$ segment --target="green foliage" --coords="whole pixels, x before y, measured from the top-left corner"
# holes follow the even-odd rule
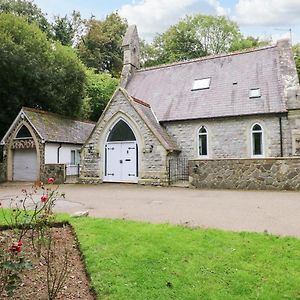
[[[49,247],[52,241],[52,237],[50,231],[51,221],[54,221],[53,208],[57,199],[64,195],[58,192],[58,187],[53,189],[49,187],[46,189],[42,184],[34,186],[32,190],[22,189],[22,195],[10,199],[10,210],[2,208],[0,202],[1,211],[0,223],[7,225],[11,229],[10,233],[1,235],[0,240],[1,249],[0,250],[0,297],[6,294],[10,297],[12,297],[16,289],[22,282],[21,273],[32,268],[32,264],[26,257],[28,253],[28,244],[22,245],[26,235],[30,232],[31,243],[37,256],[41,258],[42,248],[46,246],[46,257],[43,257],[46,262],[47,271],[48,272],[51,263],[51,269],[52,273],[57,270],[52,266],[53,260],[52,256],[54,249]],[[57,277],[55,285],[56,294],[59,290],[58,283],[63,283],[64,277]],[[54,182],[54,178],[49,178],[47,183],[51,184]],[[47,283],[49,281],[49,277],[47,273]],[[40,192],[43,196],[37,197]],[[53,294],[52,290],[47,294]],[[49,297],[49,299],[55,299],[55,297]],[[28,210],[30,205],[32,210]]]
[[[224,17],[207,16],[199,14],[194,16],[189,16],[169,28],[166,32],[156,36],[152,44],[148,45],[142,42],[142,60],[145,66],[149,66],[164,63],[171,63],[177,61],[195,58],[211,54],[217,54],[230,51],[232,45],[242,38],[242,37],[237,24]]]
[[[293,47],[293,51],[294,53],[296,66],[299,79],[300,79],[300,44],[298,44]]]
[[[202,43],[205,53],[210,54],[216,54],[225,53],[229,51],[232,44],[238,40],[242,38],[238,25],[234,22],[223,16],[217,16],[219,17],[211,16],[206,16],[201,14],[193,17],[188,17],[187,21],[191,22],[195,29],[197,38]]]
[[[64,47],[57,43],[53,44],[47,40],[47,36],[35,24],[29,24],[25,19],[9,14],[2,13],[0,16],[0,123],[0,138],[4,134],[22,106],[34,107],[73,116],[79,113],[84,92],[85,74],[85,68],[77,57],[75,52],[70,48]]]
[[[249,37],[238,39],[233,42],[230,48],[230,51],[236,51],[246,49],[259,47],[264,46],[266,46],[271,42],[266,40],[261,40],[258,38],[254,38],[256,37],[249,36]]]
[[[114,92],[118,84],[118,79],[112,78],[110,74],[106,73],[95,73],[95,71],[90,69],[86,71],[87,78],[86,87],[86,96],[84,100],[83,113],[83,117],[90,120],[97,121],[102,113],[107,104]]]
[[[40,29],[44,32],[50,37],[51,37],[51,24],[47,21],[46,16],[36,4],[31,0],[1,0],[0,3],[0,13],[8,13],[13,14],[17,16],[21,16],[25,18],[29,23],[36,23]]]
[[[121,45],[122,45],[122,40],[127,28],[127,22],[116,13],[112,13],[105,18],[105,20],[99,21],[100,20],[91,19],[88,23],[88,32],[82,37],[82,41],[79,43],[78,52],[80,57],[87,67],[96,69],[99,72],[110,72],[115,77],[119,77],[122,68],[123,56]]]
[[[81,16],[79,12],[73,11],[70,17],[66,15],[64,17],[56,16],[54,18],[54,22],[52,25],[53,32],[54,36],[54,39],[60,41],[62,45],[69,46],[75,45],[79,43],[79,39],[83,33],[84,30],[87,22],[86,20],[81,18]]]

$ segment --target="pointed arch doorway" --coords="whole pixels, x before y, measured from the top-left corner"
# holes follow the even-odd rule
[[[120,119],[114,126],[110,132],[107,139],[105,146],[104,181],[109,182],[123,182],[138,183],[138,146],[135,135],[131,128],[124,120]]]

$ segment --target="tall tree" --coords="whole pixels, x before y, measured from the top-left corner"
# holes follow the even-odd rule
[[[199,14],[193,16],[189,16],[172,26],[165,32],[156,36],[152,44],[143,44],[142,49],[142,57],[145,66],[149,66],[164,63],[169,63],[177,61],[195,58],[211,54],[216,54],[230,51],[230,50],[242,37],[237,24],[224,17],[207,16]]]
[[[210,54],[214,54],[225,53],[229,51],[233,43],[242,38],[238,25],[234,22],[223,16],[208,16],[199,14],[192,17],[187,17],[187,22],[191,22],[195,30],[197,39],[202,43],[205,53]]]
[[[54,39],[60,41],[62,45],[69,46],[76,46],[79,42],[81,37],[84,33],[86,29],[87,20],[82,19],[80,12],[75,11],[74,10],[70,16],[66,15],[64,17],[56,16],[54,17],[54,21],[52,25],[53,31]]]
[[[127,28],[127,22],[118,15],[118,13],[112,13],[105,18],[104,20],[100,21],[93,19],[89,21],[87,33],[83,36],[78,48],[78,52],[82,60],[88,67],[93,68],[99,72],[110,72],[115,77],[119,77],[122,67],[123,56],[121,47],[122,43],[122,40]]]
[[[80,111],[82,100],[84,94],[85,74],[85,68],[77,57],[73,49],[65,47],[58,43],[51,43],[47,40],[47,36],[35,24],[30,24],[23,18],[8,14],[2,13],[0,16],[0,130],[0,138],[4,134],[10,124],[22,106],[26,106],[44,109],[72,116],[77,115]]]
[[[105,108],[107,104],[114,92],[118,84],[118,80],[116,78],[112,78],[110,74],[106,73],[95,73],[94,69],[90,69],[86,71],[87,78],[86,87],[85,85],[86,96],[84,100],[82,116],[87,119],[89,119],[93,121],[97,121]]]
[[[298,74],[298,75],[300,81],[300,43],[299,43],[297,44],[293,47],[293,48],[295,59],[296,66]]]
[[[51,25],[47,20],[46,16],[41,10],[33,1],[34,0],[1,0],[0,3],[0,13],[10,13],[15,15],[24,17],[30,23],[36,23],[40,29],[44,32],[50,37],[52,36],[51,31]]]

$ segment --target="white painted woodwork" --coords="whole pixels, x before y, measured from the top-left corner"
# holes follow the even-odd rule
[[[111,182],[130,182],[135,183],[138,181],[137,166],[137,146],[136,142],[110,142],[106,144],[105,167],[105,173],[104,180]]]

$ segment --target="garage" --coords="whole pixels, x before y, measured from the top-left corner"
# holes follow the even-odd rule
[[[13,180],[16,181],[36,181],[38,176],[37,167],[37,155],[35,149],[15,149],[13,152]]]

